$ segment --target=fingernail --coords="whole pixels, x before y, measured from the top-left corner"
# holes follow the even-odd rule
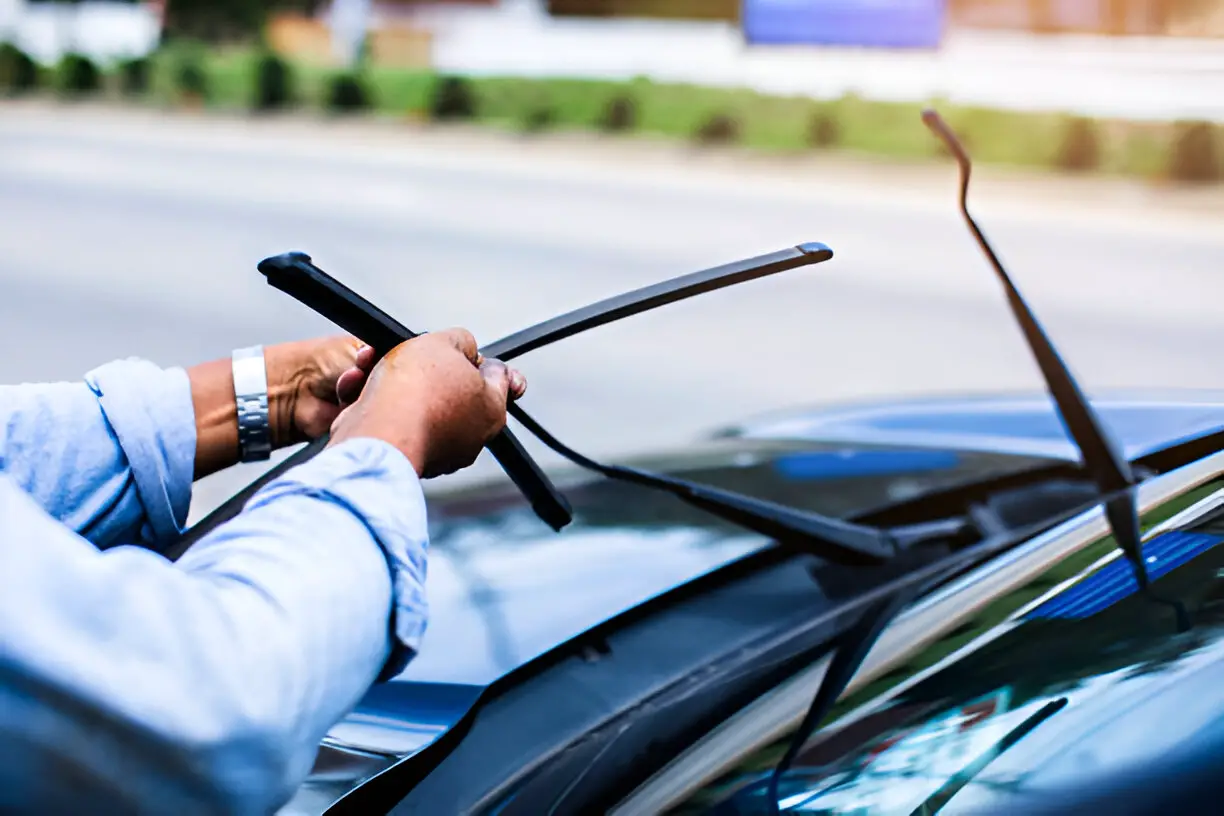
[[[512,390],[516,392],[521,392],[525,390],[526,384],[525,378],[523,376],[519,371],[515,370],[511,372],[510,379],[510,385]]]

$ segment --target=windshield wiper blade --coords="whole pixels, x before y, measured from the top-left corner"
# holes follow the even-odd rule
[[[830,248],[818,242],[807,242],[778,251],[686,275],[628,292],[570,312],[515,333],[481,349],[488,358],[508,359],[593,328],[726,287],[831,259],[834,254]],[[166,552],[169,559],[177,558],[201,537],[238,514],[250,498],[267,484],[318,454],[326,447],[328,439],[324,436],[307,444],[281,462],[270,468],[194,525]],[[407,328],[347,289],[358,307],[366,309],[365,327],[383,347],[393,343]],[[338,314],[334,294],[330,297],[312,296],[307,304],[325,314]]]
[[[511,334],[483,348],[482,352],[488,357],[506,361],[569,337],[628,317],[702,294],[771,275],[803,265],[817,263],[833,258],[832,250],[821,242],[807,242],[791,248],[726,264],[637,289],[572,311]]]
[[[1079,450],[1083,467],[1101,494],[1115,496],[1105,502],[1105,514],[1116,544],[1129,562],[1140,591],[1159,603],[1171,606],[1176,616],[1179,630],[1189,629],[1188,613],[1180,602],[1157,597],[1150,590],[1150,580],[1142,552],[1141,529],[1134,491],[1137,481],[1129,462],[1102,422],[1014,283],[968,209],[967,199],[972,163],[966,150],[949,126],[933,109],[922,113],[923,121],[953,155],[959,168],[959,207],[965,221],[1004,288],[1008,303],[1023,333],[1042,374],[1066,431]]]

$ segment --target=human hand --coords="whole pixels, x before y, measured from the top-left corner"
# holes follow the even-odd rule
[[[265,347],[265,364],[268,383],[270,428],[274,447],[282,447],[322,436],[326,433],[344,406],[356,399],[374,362],[374,352],[352,336],[336,336],[312,340],[278,344]]]
[[[391,350],[368,375],[349,374],[345,377],[367,379],[355,402],[343,410],[332,424],[331,445],[355,438],[378,438],[391,444],[405,454],[420,476],[427,478],[453,472],[473,463],[484,445],[505,426],[507,400],[521,398],[527,383],[520,373],[495,360],[481,358],[472,334],[461,328],[419,336]],[[347,395],[351,393],[347,379],[341,383]]]

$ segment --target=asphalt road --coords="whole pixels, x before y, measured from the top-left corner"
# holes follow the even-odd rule
[[[655,150],[595,149],[568,144],[524,144],[454,132],[414,133],[399,127],[176,118],[0,104],[0,343],[0,382],[75,378],[95,364],[130,354],[173,365],[222,356],[238,345],[298,338],[329,331],[329,324],[264,284],[253,265],[266,255],[297,248],[416,329],[465,324],[485,342],[561,311],[659,279],[810,240],[827,242],[838,256],[824,265],[739,287],[588,334],[521,359],[530,381],[528,405],[558,436],[591,453],[616,454],[683,440],[755,412],[779,407],[896,395],[1035,389],[1040,382],[999,291],[956,215],[951,168],[896,172],[825,162],[793,170]],[[1118,387],[1224,387],[1224,209],[1210,193],[1171,197],[1121,185],[1029,182],[986,173],[981,215],[994,242],[1089,390]],[[198,492],[198,512],[250,472],[215,479]]]

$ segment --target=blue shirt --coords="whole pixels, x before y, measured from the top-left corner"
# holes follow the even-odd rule
[[[157,552],[179,536],[188,511],[196,439],[189,382],[185,372],[128,359],[100,367],[79,383],[0,387],[0,812],[267,813],[285,803],[310,770],[319,740],[354,705],[384,669],[397,669],[419,644],[426,618],[424,590],[427,532],[424,499],[412,466],[398,450],[377,440],[355,440],[333,447],[264,488],[239,515],[171,562]]]

